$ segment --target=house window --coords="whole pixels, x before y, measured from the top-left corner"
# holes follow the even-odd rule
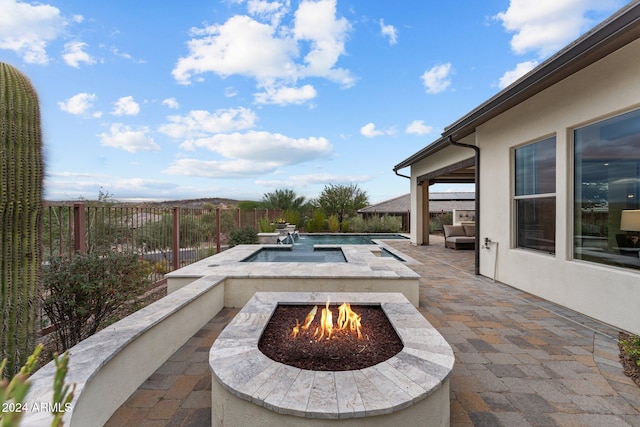
[[[640,212],[632,212],[640,209],[640,109],[619,116],[574,130],[574,179],[575,197],[574,220],[574,258],[587,261],[633,269],[640,269],[640,265],[638,237],[640,232],[640,226],[635,219]]]
[[[556,193],[556,143],[555,136],[547,139],[515,149],[515,209],[516,247],[542,251],[548,253],[555,253]]]

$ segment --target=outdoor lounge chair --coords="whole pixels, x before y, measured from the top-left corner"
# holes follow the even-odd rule
[[[461,225],[457,226],[451,225],[443,225],[443,227],[445,238],[445,245],[447,248],[458,249],[475,249],[475,235],[476,229],[475,225]]]

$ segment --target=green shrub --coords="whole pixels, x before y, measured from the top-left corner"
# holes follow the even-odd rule
[[[58,349],[63,351],[92,335],[120,309],[127,303],[146,291],[149,283],[148,275],[153,271],[149,263],[140,259],[136,252],[96,252],[83,254],[77,253],[70,259],[56,257],[52,258],[43,275],[43,309],[50,321],[57,326],[55,333]]]
[[[233,247],[242,244],[255,244],[259,243],[259,241],[256,230],[251,227],[245,227],[239,229],[233,230],[230,234],[229,247]]]
[[[326,230],[326,215],[321,210],[317,210],[313,212],[312,218],[307,221],[305,225],[306,231],[311,232],[320,232]]]
[[[432,233],[436,231],[443,231],[443,225],[451,225],[453,222],[453,212],[448,212],[444,213],[436,214],[432,215],[429,222],[429,231]]]
[[[349,220],[344,221],[347,225],[347,229],[352,233],[361,233],[365,232],[365,223],[364,219],[360,216],[356,216],[348,219]],[[343,224],[343,230],[345,230],[345,226]]]
[[[266,233],[275,232],[276,228],[276,225],[269,219],[267,215],[265,215],[265,216],[259,219],[258,222],[258,230],[261,232]]]
[[[402,221],[401,217],[385,215],[381,217],[374,216],[370,218],[364,219],[360,216],[352,217],[343,223],[343,231],[345,231],[345,222],[346,224],[346,229],[354,233],[397,233],[402,231]]]
[[[625,339],[620,340],[620,345],[621,343],[623,349],[631,360],[634,361],[637,366],[640,366],[640,336],[636,335],[630,335]]]
[[[282,212],[281,216],[287,223],[298,226],[298,228],[301,224],[301,216],[300,212],[296,210],[289,209]]]
[[[339,231],[340,229],[340,222],[337,217],[338,216],[332,215],[328,218],[328,228],[330,232],[334,233]]]

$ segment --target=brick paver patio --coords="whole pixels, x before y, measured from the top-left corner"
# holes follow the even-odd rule
[[[451,427],[484,426],[494,427],[529,426],[640,426],[640,388],[624,375],[618,360],[617,330],[611,327],[542,299],[474,274],[473,252],[445,249],[439,237],[434,237],[431,246],[413,246],[405,241],[391,242],[392,246],[424,264],[410,267],[420,274],[420,310],[448,341],[454,350],[456,362],[451,378]],[[224,309],[180,349],[138,389],[112,417],[106,426],[211,426],[210,391],[211,376],[208,364],[208,352],[215,338],[238,310]]]

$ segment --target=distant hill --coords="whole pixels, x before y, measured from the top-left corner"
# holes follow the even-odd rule
[[[198,208],[205,204],[212,205],[223,208],[233,208],[237,206],[240,200],[224,198],[202,198],[196,199],[175,200],[156,202],[145,202],[144,206],[163,207],[175,207]]]
[[[227,208],[235,208],[241,200],[238,200],[226,198],[201,198],[199,199],[193,199],[175,200],[161,201],[127,202],[114,201],[113,203],[119,205],[123,204],[133,206],[164,207],[174,207],[199,208],[205,204],[212,205],[216,207]],[[89,204],[96,202],[91,200],[77,200],[73,201],[45,201],[45,204],[50,205],[73,205],[73,203],[82,202]]]

